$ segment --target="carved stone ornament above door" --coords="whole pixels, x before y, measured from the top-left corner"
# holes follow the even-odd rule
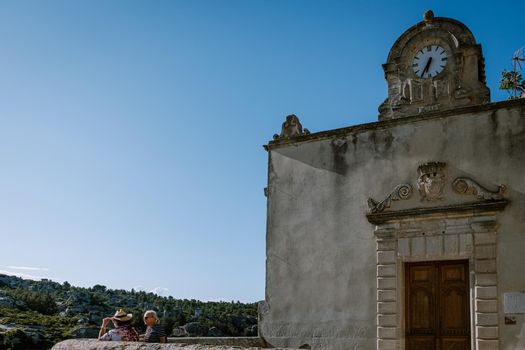
[[[421,201],[435,201],[443,199],[443,194],[446,183],[447,177],[444,170],[446,163],[438,162],[430,162],[423,164],[418,167],[419,177],[417,180],[418,189],[421,196]]]
[[[389,220],[394,217],[409,217],[434,213],[474,211],[482,211],[495,209],[499,210],[506,206],[508,202],[504,197],[506,189],[506,185],[499,185],[496,191],[491,191],[481,185],[476,181],[468,177],[456,177],[454,181],[450,184],[445,169],[446,163],[433,161],[419,165],[417,170],[419,175],[416,181],[417,188],[420,195],[420,202],[443,202],[445,199],[445,194],[448,193],[447,197],[454,197],[453,193],[457,195],[470,195],[475,197],[478,201],[458,204],[458,196],[453,204],[445,204],[437,206],[430,206],[426,205],[410,209],[392,210],[395,201],[406,200],[411,199],[413,191],[410,182],[397,185],[382,201],[377,201],[370,197],[367,202],[369,209],[367,216],[368,220],[373,223]],[[452,192],[446,192],[447,186],[451,186]]]
[[[478,199],[491,200],[498,200],[503,199],[504,194],[506,190],[506,185],[500,185],[497,191],[490,191],[479,184],[475,181],[469,178],[465,177],[457,177],[452,184],[452,187],[455,192],[459,194],[471,195],[475,195]]]
[[[382,201],[378,202],[371,198],[368,199],[368,204],[369,208],[372,213],[378,213],[383,211],[391,206],[392,201],[404,200],[410,198],[412,194],[412,186],[409,184],[401,184],[396,186],[392,192]]]

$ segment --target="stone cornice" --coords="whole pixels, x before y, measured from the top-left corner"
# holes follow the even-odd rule
[[[417,220],[425,218],[452,217],[450,216],[461,217],[481,215],[486,215],[492,213],[496,213],[503,210],[508,203],[508,200],[503,199],[503,200],[461,204],[450,205],[434,207],[424,207],[378,213],[371,213],[366,215],[369,222],[373,224],[382,224],[390,222],[400,221],[410,219]]]
[[[318,132],[287,139],[270,141],[269,144],[262,146],[267,150],[275,149],[280,147],[321,140],[347,136],[349,134],[373,130],[387,129],[394,126],[411,123],[454,116],[459,116],[477,112],[489,111],[508,108],[525,107],[525,98],[491,103],[480,105],[457,108],[445,110],[428,112],[401,118],[374,122],[362,124],[336,129]]]

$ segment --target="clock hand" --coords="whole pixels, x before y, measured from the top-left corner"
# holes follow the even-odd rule
[[[421,75],[422,78],[425,73],[426,72],[428,71],[432,60],[432,55],[427,62],[423,71]]]

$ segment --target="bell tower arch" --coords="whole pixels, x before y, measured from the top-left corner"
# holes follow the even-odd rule
[[[383,66],[388,87],[388,97],[379,107],[379,120],[400,118],[426,112],[443,110],[465,106],[477,105],[490,102],[490,91],[486,85],[484,61],[481,45],[477,43],[471,31],[462,23],[453,19],[441,17],[434,17],[433,11],[427,11],[424,16],[424,20],[411,27],[400,36],[394,44],[390,51],[386,62]]]

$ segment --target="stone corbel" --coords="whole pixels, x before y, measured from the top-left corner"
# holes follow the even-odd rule
[[[452,184],[452,188],[456,193],[466,195],[475,195],[478,199],[491,200],[499,200],[503,199],[506,189],[506,185],[500,185],[497,191],[490,191],[482,186],[472,179],[465,177],[456,178]]]
[[[392,192],[382,201],[378,202],[371,198],[368,199],[368,205],[371,213],[378,213],[382,212],[387,208],[391,206],[392,201],[405,200],[411,197],[412,193],[412,186],[409,184],[401,184],[396,186]]]

